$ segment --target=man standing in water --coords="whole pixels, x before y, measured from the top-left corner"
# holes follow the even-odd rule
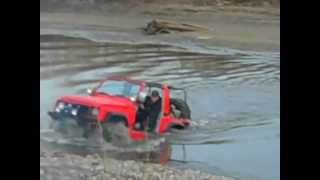
[[[147,130],[150,132],[154,132],[154,131],[156,127],[158,118],[161,111],[161,106],[162,106],[161,102],[161,98],[158,91],[154,90],[153,90],[151,94],[151,98],[146,100],[146,103],[140,105],[140,107],[144,112],[144,118],[142,119],[146,118],[147,122]]]

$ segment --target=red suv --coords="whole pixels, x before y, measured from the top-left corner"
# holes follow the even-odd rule
[[[74,121],[76,125],[87,132],[89,130],[95,128],[101,128],[103,136],[106,141],[110,141],[115,140],[115,136],[120,133],[127,135],[127,141],[138,140],[142,140],[148,138],[149,133],[145,129],[145,120],[138,120],[139,106],[140,103],[144,103],[149,96],[152,90],[158,90],[160,93],[162,105],[160,114],[159,115],[155,132],[157,134],[162,134],[166,132],[171,128],[184,129],[190,125],[191,117],[191,113],[189,107],[186,102],[186,91],[180,88],[176,88],[169,85],[143,81],[144,80],[135,80],[125,77],[109,77],[101,82],[92,90],[88,90],[89,95],[85,96],[76,95],[72,96],[62,96],[57,101],[53,111],[50,111],[49,114],[53,120],[53,122],[59,122]],[[181,91],[184,95],[184,100],[169,97],[172,91]]]

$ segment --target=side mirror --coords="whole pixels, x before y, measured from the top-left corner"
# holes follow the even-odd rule
[[[92,93],[92,89],[89,88],[86,90],[88,92],[86,93],[90,95]]]
[[[138,100],[140,103],[144,103],[146,99],[147,95],[147,93],[145,92],[140,92],[138,96]]]

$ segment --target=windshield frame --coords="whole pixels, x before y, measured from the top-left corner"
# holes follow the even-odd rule
[[[101,82],[100,83],[96,88],[94,88],[93,94],[103,94],[111,96],[117,96],[128,97],[137,97],[139,93],[140,92],[141,92],[143,88],[141,84],[134,82],[126,80],[109,79]],[[138,90],[136,94],[135,95],[131,95],[131,96],[130,95],[120,94],[115,94],[109,93],[105,91],[99,91],[99,87],[100,88],[107,83],[111,81],[115,81],[122,82],[128,84],[130,84],[132,86],[138,86]]]

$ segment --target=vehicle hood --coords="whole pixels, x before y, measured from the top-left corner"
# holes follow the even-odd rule
[[[122,106],[124,107],[129,105],[134,105],[134,101],[133,103],[130,99],[123,97],[110,96],[102,95],[96,95],[94,96],[64,96],[58,99],[60,100],[69,103],[83,105],[92,107],[109,106]]]

